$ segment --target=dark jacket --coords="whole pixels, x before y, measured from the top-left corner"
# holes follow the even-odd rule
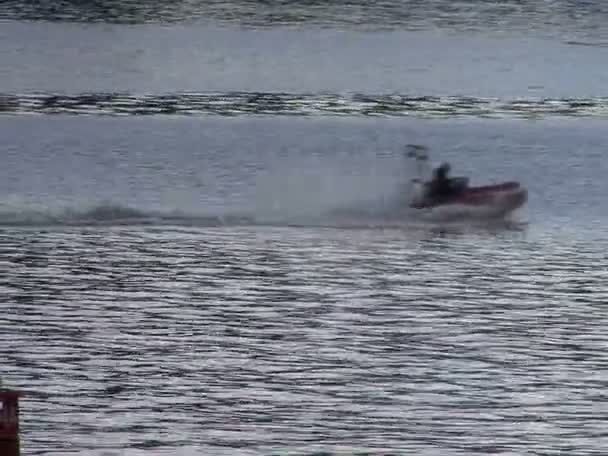
[[[436,197],[448,196],[451,192],[451,181],[448,175],[448,170],[443,166],[436,169],[434,173],[434,177],[431,183],[431,196]]]

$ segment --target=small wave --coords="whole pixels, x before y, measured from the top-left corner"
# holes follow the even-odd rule
[[[118,205],[104,204],[84,210],[66,210],[56,213],[29,210],[17,211],[0,211],[0,228],[20,228],[87,227],[173,227],[188,228],[247,227],[258,226],[285,228],[361,229],[403,229],[425,233],[431,232],[438,235],[464,233],[472,228],[488,230],[492,232],[506,231],[522,231],[527,224],[515,219],[477,220],[435,223],[419,219],[412,214],[379,212],[356,210],[335,210],[314,216],[300,216],[274,214],[275,216],[237,213],[209,214],[190,214],[173,211],[164,212],[144,211]]]
[[[211,214],[197,214],[174,210],[164,211],[148,211],[112,204],[102,204],[82,210],[72,209],[53,211],[35,210],[29,209],[0,211],[0,227],[31,227],[35,228],[59,226],[68,226],[169,226],[192,227],[234,227],[238,226],[321,227],[375,226],[379,224],[385,226],[396,221],[381,216],[375,217],[362,213],[350,213],[348,217],[344,213],[336,212],[320,213],[315,215],[309,214],[278,213],[272,214],[251,214],[231,212]]]
[[[143,211],[118,205],[105,204],[82,210],[69,209],[57,212],[34,210],[24,210],[0,211],[0,226],[8,227],[13,226],[35,227],[52,226],[77,226],[90,225],[103,226],[126,225],[166,225],[199,226],[205,227],[250,224],[255,222],[253,217],[243,214],[220,214],[200,215],[183,213],[175,211],[165,212]]]
[[[138,226],[157,227],[169,226],[206,228],[217,227],[260,226],[283,227],[323,227],[327,228],[394,227],[402,225],[399,220],[382,217],[372,217],[361,214],[354,214],[328,213],[315,216],[309,215],[261,215],[232,213],[218,214],[190,214],[175,212],[146,212],[128,208],[109,206],[99,206],[86,211],[67,210],[60,213],[54,213],[39,211],[10,211],[0,212],[0,227],[9,228],[91,227]]]
[[[570,41],[565,41],[565,44],[573,46],[595,47],[599,47],[603,48],[608,47],[608,42],[603,42],[605,41],[600,42],[594,41],[586,41],[568,40]]]
[[[451,96],[413,96],[398,94],[375,95],[371,94],[312,94],[249,92],[230,92],[226,93],[182,93],[155,95],[144,95],[113,93],[89,93],[73,95],[57,94],[0,94],[0,113],[11,114],[58,114],[81,115],[134,116],[169,115],[196,116],[212,115],[225,116],[259,115],[332,116],[386,116],[391,117],[406,116],[429,117],[475,117],[494,118],[515,117],[534,118],[552,116],[608,116],[608,97],[589,98],[539,99],[506,99]]]

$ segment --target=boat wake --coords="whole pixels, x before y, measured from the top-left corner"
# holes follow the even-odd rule
[[[283,227],[357,228],[411,228],[421,225],[428,226],[429,221],[419,217],[410,211],[399,212],[389,211],[387,207],[381,208],[362,205],[335,209],[324,213],[315,214],[268,214],[236,212],[201,213],[197,214],[174,210],[164,211],[147,211],[114,204],[100,204],[84,210],[70,209],[58,211],[30,210],[0,210],[0,228],[111,227],[145,226],[149,227],[164,226],[189,227],[235,227],[258,226]],[[449,224],[443,222],[442,227],[450,226],[454,227],[466,223],[470,225],[482,223],[486,225],[511,227],[518,227],[522,224],[511,219],[495,220],[464,220],[460,219]]]
[[[178,211],[145,211],[119,205],[107,204],[102,204],[84,210],[68,209],[57,211],[31,210],[32,209],[0,211],[0,226],[28,227],[62,226],[113,226],[136,225],[151,225],[218,226],[239,225],[255,223],[252,217],[244,214],[223,214],[199,215],[186,213]]]

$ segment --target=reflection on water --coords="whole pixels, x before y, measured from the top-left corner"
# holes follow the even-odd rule
[[[4,230],[1,236],[4,335],[0,350],[5,380],[33,392],[24,403],[24,438],[31,455],[71,449],[85,454],[119,454],[143,448],[171,453],[190,448],[210,454],[264,454],[281,450],[330,450],[414,452],[418,454],[483,454],[508,451],[531,451],[546,454],[588,454],[603,449],[601,396],[606,362],[606,256],[582,241],[561,242],[516,231],[409,232],[404,230],[274,229],[260,227],[204,230],[115,228],[32,231]]]

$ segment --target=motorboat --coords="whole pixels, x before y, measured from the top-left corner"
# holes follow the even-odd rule
[[[430,175],[428,147],[419,145],[407,145],[406,157],[414,163],[416,175],[411,181],[411,188],[409,194],[409,207],[423,213],[447,217],[474,217],[491,218],[504,217],[520,208],[528,201],[528,190],[517,181],[509,181],[479,186],[470,186],[468,177],[457,177],[449,178],[449,190],[439,195],[433,193],[433,182]]]

